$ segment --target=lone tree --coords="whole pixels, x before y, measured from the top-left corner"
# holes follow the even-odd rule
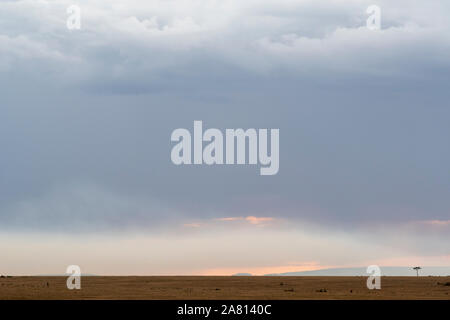
[[[419,275],[419,270],[423,268],[420,267],[418,266],[413,268],[416,272],[418,277]]]

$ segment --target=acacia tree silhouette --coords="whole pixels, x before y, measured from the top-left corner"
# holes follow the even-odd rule
[[[419,270],[423,268],[420,267],[418,266],[413,268],[415,271],[416,269],[417,276],[419,276]]]

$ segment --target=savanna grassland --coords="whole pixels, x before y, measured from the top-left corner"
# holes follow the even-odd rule
[[[381,290],[368,290],[366,286],[367,277],[256,277],[174,276],[86,276],[81,278],[81,290],[68,290],[66,286],[67,277],[14,277],[0,278],[0,299],[435,299],[450,300],[450,277],[382,277],[381,284]]]

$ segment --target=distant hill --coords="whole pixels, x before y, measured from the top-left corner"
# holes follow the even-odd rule
[[[236,273],[238,274],[233,274],[233,276],[252,276],[252,274],[248,273]]]
[[[31,276],[42,277],[68,277],[72,275],[73,274],[62,273],[64,274],[43,274],[33,275]],[[94,276],[99,276],[95,274],[82,273],[81,276],[81,277]]]
[[[369,276],[366,272],[367,267],[358,267],[354,268],[337,268],[316,270],[312,271],[292,272],[283,273],[275,274],[268,274],[265,276]],[[392,266],[384,267],[380,266],[382,276],[416,276],[416,271],[411,268],[413,267],[390,267]],[[450,267],[423,267],[419,272],[419,276],[450,276]]]

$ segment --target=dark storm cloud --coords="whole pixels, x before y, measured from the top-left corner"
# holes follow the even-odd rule
[[[392,223],[414,220],[447,219],[450,206],[448,198],[450,152],[448,147],[449,127],[448,89],[450,33],[445,13],[448,4],[443,1],[425,5],[420,2],[381,2],[383,31],[370,33],[365,27],[367,2],[335,2],[332,7],[324,1],[299,2],[293,1],[224,2],[215,6],[199,4],[204,10],[189,6],[175,8],[173,4],[114,2],[93,1],[82,5],[82,30],[69,32],[65,27],[67,2],[47,2],[19,1],[0,4],[0,83],[1,87],[0,148],[3,153],[0,170],[0,227],[5,229],[80,230],[99,230],[155,227],[167,221],[247,215],[275,216],[349,227],[369,221]],[[170,133],[177,128],[192,128],[193,120],[203,120],[207,128],[280,128],[280,173],[272,177],[260,177],[256,167],[175,167],[170,160]]]

